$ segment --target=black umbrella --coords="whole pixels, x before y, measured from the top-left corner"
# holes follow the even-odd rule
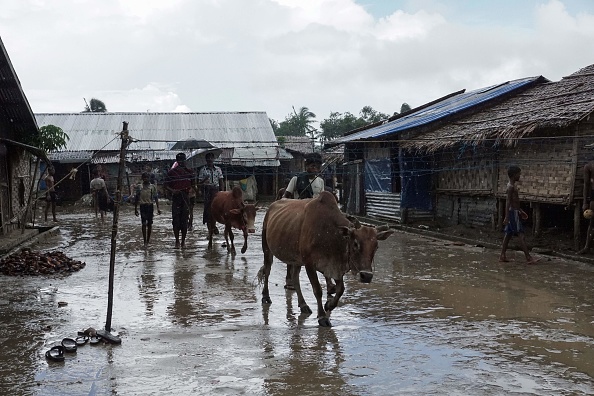
[[[211,153],[213,154],[215,159],[219,157],[223,150],[220,148],[213,147],[211,148],[193,150],[187,158],[186,163],[188,167],[193,168],[197,168],[202,166],[206,164],[206,154]]]
[[[215,147],[209,142],[203,139],[189,138],[176,142],[169,150],[178,150],[182,151],[187,150],[206,149],[213,148]]]

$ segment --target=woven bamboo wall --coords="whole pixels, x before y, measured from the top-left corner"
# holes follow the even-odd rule
[[[494,182],[493,177],[496,164],[494,155],[489,153],[481,153],[479,156],[470,152],[460,155],[457,153],[442,153],[437,160],[437,169],[440,169],[435,180],[437,192],[489,195],[493,193]]]
[[[577,165],[575,173],[574,194],[574,202],[579,201],[580,206],[583,195],[584,178],[583,177],[583,169],[584,165],[591,161],[594,161],[594,148],[588,148],[584,146],[594,143],[594,117],[590,117],[590,119],[584,121],[577,127],[577,135],[581,137],[577,141]]]
[[[518,165],[522,171],[520,180],[517,184],[520,194],[520,199],[525,201],[562,204],[569,204],[574,183],[574,143],[572,138],[560,140],[553,140],[545,138],[534,138],[525,141],[510,149],[505,149],[500,152],[500,161],[497,191],[496,196],[504,198],[506,194],[506,187],[509,180],[507,170],[510,165]]]
[[[435,209],[436,217],[440,224],[445,226],[462,225],[473,227],[493,226],[497,215],[497,202],[494,197],[482,196],[477,196],[473,197],[456,195],[440,194],[436,199],[436,205]]]

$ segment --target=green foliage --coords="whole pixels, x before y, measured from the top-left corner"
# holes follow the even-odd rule
[[[40,128],[38,134],[31,137],[27,143],[41,149],[47,153],[65,148],[69,139],[68,135],[59,127],[52,125],[47,125]]]
[[[293,111],[295,112],[286,116],[285,120],[279,123],[275,131],[276,136],[308,136],[312,138],[317,138],[319,134],[318,130],[310,125],[315,122],[316,115],[306,107],[301,107],[299,112]],[[273,123],[273,131],[275,127]]]
[[[410,111],[411,109],[411,108],[407,103],[403,103],[401,106],[400,113],[404,113]]]
[[[375,110],[372,107],[368,106],[364,106],[360,112],[360,119],[364,121],[366,124],[370,124],[378,122],[386,119],[390,117],[386,114],[382,113]]]
[[[322,130],[321,136],[323,141],[329,141],[339,137],[350,131],[387,119],[390,116],[375,110],[369,106],[364,106],[360,112],[360,116],[356,117],[352,114],[348,112],[342,114],[337,112],[332,112],[329,118],[320,122],[320,127]]]
[[[329,141],[339,137],[352,130],[366,125],[366,123],[349,112],[343,114],[336,112],[332,112],[328,118],[320,122],[320,127],[322,131],[322,141]]]
[[[279,125],[277,121],[273,119],[269,118],[269,121],[273,130],[274,133],[277,134],[277,130],[279,129]]]
[[[107,112],[106,106],[103,101],[100,100],[95,98],[91,98],[88,104],[85,104],[85,109],[82,113],[95,112]]]
[[[370,106],[364,106],[357,117],[349,112],[342,113],[336,112],[332,112],[329,117],[320,122],[320,131],[314,128],[311,124],[315,122],[316,115],[306,107],[302,107],[298,112],[294,112],[286,116],[285,120],[279,123],[269,118],[276,137],[287,136],[308,136],[313,139],[321,138],[323,142],[329,141],[339,137],[353,130],[361,128],[367,125],[377,123],[388,119],[390,115],[379,112],[375,110]],[[407,103],[403,103],[401,107],[401,112],[409,111],[410,107]],[[396,111],[394,115],[399,114]]]

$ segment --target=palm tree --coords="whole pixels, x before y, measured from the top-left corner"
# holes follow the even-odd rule
[[[90,103],[87,103],[85,98],[85,109],[82,113],[95,112],[102,112],[100,113],[107,112],[107,111],[106,107],[103,101],[100,100],[95,98],[91,98],[89,102]]]
[[[312,112],[306,107],[301,107],[299,113],[296,112],[294,108],[293,109],[295,113],[295,126],[297,130],[299,135],[304,136],[309,136],[313,138],[317,137],[318,131],[309,125],[315,122],[316,115]]]

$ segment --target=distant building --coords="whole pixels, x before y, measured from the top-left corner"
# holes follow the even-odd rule
[[[90,173],[99,166],[106,178],[109,192],[115,191],[120,144],[118,136],[124,121],[128,122],[128,129],[132,142],[127,149],[126,160],[127,172],[124,187],[137,183],[143,170],[149,169],[157,175],[157,182],[161,179],[175,160],[175,154],[181,150],[171,150],[174,144],[189,139],[203,140],[220,149],[215,163],[223,169],[227,180],[240,180],[252,177],[256,180],[258,190],[261,194],[272,195],[277,187],[275,175],[279,162],[279,147],[266,112],[159,113],[142,112],[138,113],[79,113],[35,114],[38,125],[58,125],[70,138],[66,149],[51,154],[51,159],[56,165],[57,178],[68,174],[72,168],[79,168],[75,180],[66,179],[63,190],[64,199],[76,200],[89,192]],[[184,150],[190,158],[195,151],[188,149]],[[204,163],[192,163],[197,167]]]

